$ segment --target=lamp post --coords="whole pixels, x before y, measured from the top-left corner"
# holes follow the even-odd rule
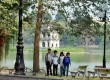
[[[106,12],[108,11],[105,10],[104,16],[102,20],[104,21],[104,46],[103,59],[103,68],[106,68],[106,22],[107,24],[106,19]]]
[[[106,68],[106,28],[107,20],[107,16],[108,4],[108,0],[106,0],[105,3],[106,4],[103,4],[102,12],[103,10],[104,12],[104,16],[102,18],[102,22],[104,22],[104,35],[103,33],[104,37],[104,41],[103,44],[104,42],[103,51],[103,62],[102,60],[103,64],[103,68]],[[102,13],[101,11],[101,15],[102,17]],[[101,17],[100,16],[100,18],[101,18]]]
[[[19,0],[19,4],[20,2],[19,7],[19,20],[18,33],[18,40],[16,48],[17,48],[16,60],[15,65],[15,75],[25,75],[24,71],[25,69],[24,61],[23,52],[23,47],[24,49],[23,42],[22,29],[22,0]]]

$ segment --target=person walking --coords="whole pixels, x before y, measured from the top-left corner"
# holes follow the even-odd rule
[[[52,58],[53,70],[53,76],[57,76],[58,74],[58,60],[57,51],[55,49],[54,54]]]
[[[47,72],[47,76],[52,75],[52,68],[51,70],[52,62],[52,55],[50,47],[48,50],[48,53],[46,53],[45,58],[46,68]]]
[[[69,51],[67,54],[66,52],[66,55],[63,60],[64,70],[65,70],[64,73],[64,77],[66,73],[66,76],[68,76],[69,69],[69,65],[71,65],[70,55]]]
[[[62,52],[60,52],[59,61],[58,59],[60,66],[60,76],[64,76],[64,65],[63,65],[64,53]]]

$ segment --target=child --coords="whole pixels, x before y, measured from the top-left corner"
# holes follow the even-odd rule
[[[70,63],[71,65],[70,55],[69,51],[67,54],[66,52],[66,55],[63,60],[64,69],[66,74],[66,76],[68,76],[69,66]],[[65,75],[65,74],[64,73],[64,75]]]
[[[58,60],[57,51],[55,49],[54,54],[52,58],[53,68],[53,76],[57,76],[59,74],[57,73],[58,67]]]
[[[64,65],[63,64],[64,54],[65,53],[61,52],[59,58],[60,70],[60,75],[63,76],[64,76]]]

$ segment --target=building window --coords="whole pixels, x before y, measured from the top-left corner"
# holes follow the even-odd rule
[[[45,47],[45,42],[42,42],[42,47]]]
[[[45,37],[45,33],[43,33],[43,37]]]
[[[53,48],[53,43],[52,46]]]
[[[57,43],[56,46],[57,48]]]
[[[50,37],[50,34],[48,34],[48,37]]]

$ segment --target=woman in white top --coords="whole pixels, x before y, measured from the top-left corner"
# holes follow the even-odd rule
[[[53,76],[57,76],[58,75],[57,71],[58,73],[58,60],[57,51],[55,49],[54,54],[52,58],[53,70]]]
[[[60,70],[60,75],[63,76],[64,76],[64,71],[65,73],[64,68],[63,61],[64,57],[64,53],[62,52],[61,51],[59,58]]]

